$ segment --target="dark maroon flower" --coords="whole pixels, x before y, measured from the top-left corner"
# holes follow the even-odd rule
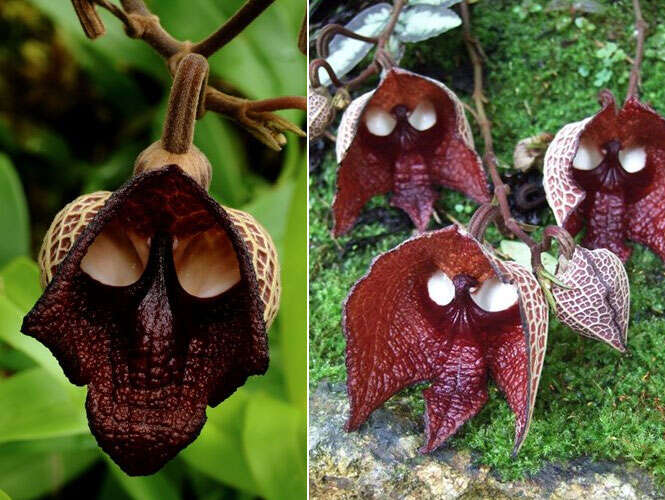
[[[363,95],[352,102],[343,116],[338,132],[337,145],[337,160],[339,164],[336,195],[333,205],[334,235],[342,235],[351,228],[364,205],[374,196],[391,192],[391,204],[405,211],[420,232],[424,231],[430,219],[433,204],[437,197],[436,186],[442,186],[459,191],[479,202],[490,202],[487,183],[480,159],[474,150],[473,140],[462,104],[452,91],[439,82],[396,67],[389,71],[377,89]]]
[[[54,353],[71,383],[88,386],[86,406],[91,430],[104,450],[130,475],[154,473],[195,438],[206,420],[206,405],[216,406],[234,392],[251,375],[264,373],[269,365],[265,318],[272,314],[266,309],[257,277],[266,269],[255,269],[254,255],[265,265],[266,257],[248,247],[246,231],[252,229],[232,211],[222,208],[195,181],[174,165],[135,176],[124,187],[113,193],[75,241],[39,300],[24,320],[22,331],[43,343]]]
[[[347,342],[346,359],[351,413],[347,425],[348,430],[357,429],[373,411],[399,390],[418,382],[428,381],[432,384],[423,392],[426,403],[426,441],[422,452],[433,451],[481,409],[487,400],[488,376],[492,377],[503,392],[516,416],[516,435],[514,451],[518,451],[527,433],[534,405],[546,347],[548,308],[543,292],[531,272],[518,264],[499,260],[459,228],[452,226],[415,237],[377,258],[366,275],[354,286],[345,304],[343,323]]]
[[[556,136],[548,149],[544,164],[544,182],[547,198],[558,223],[574,235],[586,226],[583,245],[590,249],[608,248],[624,261],[630,256],[631,248],[626,245],[626,239],[644,244],[665,260],[665,120],[651,108],[633,97],[627,99],[622,109],[617,111],[614,98],[606,91],[603,107],[599,113],[582,121],[566,125]]]

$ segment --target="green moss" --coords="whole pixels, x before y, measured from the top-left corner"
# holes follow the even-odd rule
[[[581,456],[622,461],[652,470],[660,483],[665,481],[665,400],[665,348],[665,276],[663,263],[649,251],[637,246],[627,266],[632,288],[629,354],[623,356],[601,343],[582,338],[552,319],[549,334],[549,345],[530,433],[517,459],[510,458],[515,420],[500,392],[493,388],[488,405],[451,440],[452,447],[473,449],[480,463],[490,465],[508,480],[538,471],[546,462],[570,460]],[[631,65],[624,54],[634,54],[632,6],[630,0],[600,1],[608,8],[603,15],[571,14],[570,10],[550,12],[528,6],[549,4],[545,1],[496,1],[476,3],[472,11],[473,29],[488,55],[486,92],[491,101],[486,108],[494,126],[495,149],[500,159],[509,164],[516,141],[543,131],[555,132],[565,124],[597,112],[597,84],[612,74],[606,85],[622,101]],[[310,182],[310,380],[313,387],[323,378],[345,381],[344,342],[340,321],[342,303],[353,283],[365,273],[372,259],[410,236],[411,228],[394,230],[378,222],[355,227],[350,234],[335,241],[330,236],[335,170],[332,146],[322,166],[313,172]],[[402,66],[441,78],[468,102],[469,64],[460,30],[408,48]],[[647,57],[643,69],[643,98],[662,112],[665,108],[664,29],[656,28],[647,40]],[[447,213],[465,223],[472,203],[453,193],[444,192],[436,210],[443,220]],[[642,2],[646,20],[654,27],[665,23],[665,15],[656,5]],[[412,400],[414,419],[420,419],[423,406],[419,391],[411,388],[404,393]],[[378,197],[367,207],[387,207],[386,197]]]

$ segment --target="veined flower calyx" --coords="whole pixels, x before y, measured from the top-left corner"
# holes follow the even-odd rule
[[[350,230],[363,207],[373,196],[391,192],[391,204],[405,211],[419,231],[424,231],[428,224],[437,195],[436,187],[440,186],[460,191],[478,202],[488,202],[490,198],[486,179],[480,159],[474,150],[473,140],[462,104],[452,91],[439,82],[399,68],[392,68],[386,75],[377,89],[355,99],[343,115],[338,132],[336,151],[339,165],[337,180],[337,193],[333,204],[334,234],[341,235]]]

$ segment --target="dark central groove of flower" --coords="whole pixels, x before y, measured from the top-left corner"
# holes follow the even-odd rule
[[[628,226],[628,205],[642,197],[651,180],[650,169],[646,168],[631,173],[622,165],[620,154],[625,145],[615,138],[603,144],[601,148],[602,160],[596,167],[589,170],[573,169],[574,178],[587,194],[581,208],[587,223],[587,231],[584,238],[583,244],[589,248],[608,248],[624,260],[630,255],[630,249],[624,242]]]
[[[430,290],[424,307],[425,316],[442,338],[437,371],[436,381],[425,393],[429,407],[428,415],[437,415],[442,419],[436,426],[437,432],[430,436],[424,450],[429,451],[436,447],[481,409],[487,400],[487,384],[490,374],[504,376],[509,373],[521,373],[522,356],[506,356],[501,354],[507,333],[510,337],[518,330],[521,320],[518,304],[503,296],[497,304],[496,297],[483,304],[489,311],[480,306],[481,299],[471,294],[480,294],[482,286],[502,286],[489,280],[481,284],[474,277],[464,274],[458,274],[451,279],[455,294],[448,304],[441,305],[437,297],[433,297]],[[489,302],[494,302],[490,307]]]

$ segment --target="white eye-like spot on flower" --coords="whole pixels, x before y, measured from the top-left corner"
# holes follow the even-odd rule
[[[371,134],[378,136],[386,136],[393,132],[397,122],[391,114],[380,108],[372,105],[365,113],[364,118],[367,128]]]
[[[646,165],[646,150],[642,147],[633,147],[620,150],[618,154],[619,161],[624,170],[630,173],[634,173],[643,169]]]
[[[572,164],[573,168],[580,170],[587,171],[592,170],[598,166],[603,159],[603,155],[597,146],[588,142],[582,141],[580,143]]]
[[[191,295],[200,298],[207,298],[216,296],[235,286],[241,279],[239,265],[235,251],[229,238],[221,229],[215,228],[188,237],[182,240],[174,240],[173,255],[176,272],[179,281],[184,290]]]
[[[471,298],[480,308],[486,311],[491,312],[503,311],[514,305],[518,299],[518,295],[516,287],[511,284],[507,284],[502,282],[496,278],[489,278],[479,287],[474,291],[471,292]]]
[[[429,100],[424,100],[418,104],[416,108],[412,111],[408,117],[408,121],[413,128],[420,131],[424,131],[435,125],[437,121],[436,111],[434,106]]]
[[[455,288],[453,282],[446,274],[439,270],[438,269],[429,279],[427,285],[429,296],[433,302],[441,306],[449,304],[453,299],[455,295]]]
[[[149,255],[149,239],[141,237],[126,228],[118,221],[111,221],[95,239],[88,249],[80,264],[81,269],[92,278],[106,285],[115,286],[127,286],[136,282],[142,275],[146,267]]]

